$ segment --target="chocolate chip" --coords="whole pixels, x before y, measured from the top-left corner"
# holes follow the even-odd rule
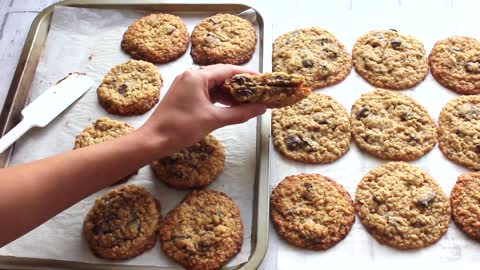
[[[118,93],[122,95],[124,95],[126,92],[128,88],[128,85],[126,84],[122,84],[118,89]]]
[[[364,106],[356,115],[356,119],[359,120],[368,116],[369,114],[369,108],[368,106]]]
[[[480,74],[480,63],[478,62],[469,62],[467,63],[466,63],[464,67],[465,67],[466,72],[473,74]]]
[[[233,77],[231,80],[231,82],[239,85],[243,85],[247,83],[247,82],[251,82],[251,80],[246,78],[247,77],[240,76],[236,76],[238,77]]]
[[[327,38],[322,38],[317,40],[319,41],[321,45],[328,44],[330,43],[330,40]]]
[[[255,95],[255,87],[250,87],[252,88],[242,88],[237,90],[236,93],[237,94],[240,96],[245,97],[250,97]]]
[[[183,178],[184,176],[183,172],[179,171],[174,171],[173,174],[174,177],[178,179]]]
[[[313,184],[308,182],[304,184],[304,186],[307,190],[311,190],[313,186]]]
[[[314,64],[313,60],[307,59],[306,59],[302,61],[302,66],[306,68],[310,68],[314,66]]]
[[[475,151],[479,156],[480,154],[480,144],[477,144],[475,147]]]
[[[303,147],[303,142],[299,136],[295,134],[289,136],[285,139],[285,143],[288,149],[292,151],[297,150]]]
[[[417,201],[421,206],[426,207],[430,205],[435,199],[436,197],[436,193],[432,191],[429,192],[424,194],[421,194]]]
[[[397,49],[400,48],[401,44],[402,44],[401,40],[395,39],[391,41],[391,45],[393,49]]]

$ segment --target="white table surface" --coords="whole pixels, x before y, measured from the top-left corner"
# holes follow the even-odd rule
[[[274,29],[277,22],[285,23],[285,20],[294,21],[300,21],[307,25],[315,25],[315,17],[322,16],[322,12],[334,12],[335,10],[356,9],[354,10],[363,9],[378,12],[394,9],[417,9],[425,12],[425,20],[428,24],[428,13],[433,12],[438,8],[466,8],[480,10],[480,1],[474,0],[262,0],[257,2],[264,6],[270,11]],[[36,15],[43,9],[51,4],[59,1],[57,0],[0,0],[0,106],[2,108],[24,43],[30,26]],[[272,240],[268,253],[262,265],[261,269],[278,269],[275,245]],[[333,266],[317,265],[316,269],[324,268]]]

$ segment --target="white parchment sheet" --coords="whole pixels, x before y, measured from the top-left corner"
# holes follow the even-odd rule
[[[131,57],[121,51],[120,44],[124,32],[129,25],[147,13],[142,11],[74,8],[70,7],[56,7],[54,12],[45,50],[38,66],[32,86],[32,99],[36,98],[41,92],[70,72],[77,71],[86,73],[97,83],[93,88],[45,128],[33,130],[16,143],[14,154],[11,160],[11,165],[18,164],[39,159],[73,149],[75,136],[98,118],[104,116],[125,121],[137,127],[144,123],[153,110],[142,116],[124,117],[110,115],[99,106],[96,94],[96,89],[109,69],[115,65],[128,61]],[[159,243],[151,250],[133,259],[121,262],[115,262],[99,259],[92,255],[81,234],[83,219],[93,204],[94,200],[112,188],[107,188],[88,197],[24,236],[0,249],[0,255],[97,263],[160,266],[178,266],[174,262],[162,254]],[[244,226],[244,239],[241,251],[228,265],[235,265],[247,261],[251,247],[252,205],[255,173],[256,137],[256,119],[243,124],[221,128],[213,133],[225,145],[226,155],[225,170],[209,188],[225,192],[239,205]],[[144,186],[160,201],[163,215],[177,205],[188,192],[171,189],[156,180],[147,165],[128,181],[128,184],[136,184]],[[182,57],[171,63],[158,66],[164,81],[161,91],[162,98],[177,74],[194,66],[188,51]],[[214,13],[184,13],[178,15],[182,17],[190,33],[199,21]],[[257,71],[259,64],[258,44],[256,53],[247,66]]]
[[[271,224],[270,242],[268,254],[270,263],[267,269],[318,269],[333,265],[338,269],[367,269],[362,266],[385,269],[414,265],[420,267],[442,264],[479,264],[480,243],[468,239],[452,222],[446,235],[437,243],[430,247],[412,251],[400,251],[380,244],[363,228],[358,217],[349,235],[341,243],[326,251],[310,251],[293,247],[280,239]],[[414,35],[424,43],[427,53],[429,53],[435,42],[453,35],[468,35],[479,39],[477,17],[473,11],[448,9],[443,11],[432,7],[428,13],[411,10],[398,9],[386,10],[350,10],[330,12],[322,11],[315,17],[304,16],[296,20],[283,21],[275,20],[274,25],[273,39],[281,34],[301,27],[319,26],[327,29],[337,36],[350,52],[356,39],[370,30],[394,28],[402,33]],[[326,165],[306,165],[285,159],[273,149],[271,153],[271,190],[286,176],[299,173],[319,173],[330,177],[343,185],[354,199],[357,184],[367,172],[386,162],[360,152],[358,147],[352,141],[351,150],[336,162]],[[436,179],[448,196],[459,175],[469,171],[445,159],[437,145],[431,152],[416,161],[410,162],[426,171]],[[414,88],[400,92],[414,98],[425,106],[437,123],[440,111],[447,102],[458,95],[438,84],[430,73],[424,82]],[[362,94],[374,89],[353,70],[346,80],[335,86],[316,91],[325,94],[330,95],[343,104],[349,113],[353,104]]]

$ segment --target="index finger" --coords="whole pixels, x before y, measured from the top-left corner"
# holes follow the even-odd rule
[[[217,64],[213,65],[207,66],[199,70],[206,78],[208,82],[208,88],[219,86],[224,83],[225,80],[230,78],[237,74],[243,73],[254,74],[259,74],[259,72],[250,69],[245,67],[227,64]]]

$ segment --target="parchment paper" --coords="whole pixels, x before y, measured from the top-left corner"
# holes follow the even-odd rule
[[[93,88],[45,128],[33,130],[16,143],[11,165],[18,164],[39,159],[73,149],[75,136],[98,118],[104,116],[125,121],[137,127],[144,123],[153,110],[142,116],[124,117],[110,115],[98,105],[96,89],[109,69],[115,65],[128,61],[130,57],[121,51],[120,44],[124,32],[131,23],[147,13],[143,11],[92,9],[65,7],[55,7],[54,14],[44,53],[40,61],[32,86],[32,101],[44,90],[70,72],[76,71],[85,72],[97,83]],[[92,255],[81,234],[83,220],[94,200],[112,188],[107,188],[92,195],[66,210],[31,232],[0,249],[0,255],[73,261],[92,263],[114,263],[132,265],[167,266],[179,266],[161,253],[159,243],[151,250],[133,259],[122,262],[115,262],[99,259]],[[252,205],[255,173],[256,137],[256,119],[243,124],[222,128],[212,133],[225,145],[226,155],[225,170],[209,188],[225,192],[239,205],[244,226],[244,239],[241,251],[228,265],[235,265],[247,261],[251,247]],[[163,215],[176,206],[188,192],[175,190],[155,180],[150,168],[146,166],[126,183],[145,186],[161,203]],[[188,50],[181,58],[171,63],[158,66],[164,80],[160,93],[163,98],[176,75],[194,66]],[[185,22],[190,33],[200,20],[214,13],[177,13]],[[246,65],[254,70],[258,70],[258,45],[253,59]],[[242,15],[256,23],[251,12]]]
[[[467,238],[452,222],[446,235],[437,243],[430,247],[412,251],[401,251],[381,245],[371,236],[361,224],[358,218],[346,239],[327,251],[310,251],[293,247],[279,238],[271,224],[269,255],[277,265],[269,264],[267,269],[319,269],[334,266],[338,269],[368,269],[385,269],[405,267],[407,265],[431,269],[432,265],[444,265],[448,263],[455,263],[455,265],[477,263],[480,252],[480,244]],[[333,12],[321,11],[318,16],[300,16],[295,20],[283,21],[275,20],[273,38],[277,37],[281,34],[301,27],[320,26],[329,30],[341,40],[350,52],[356,39],[368,31],[378,29],[396,29],[401,33],[414,35],[424,43],[427,53],[429,53],[435,42],[453,35],[467,35],[478,38],[478,24],[474,20],[479,16],[473,15],[474,11],[448,9],[448,10],[437,9],[432,6],[428,13],[404,9],[374,10],[337,10]],[[352,140],[351,150],[336,162],[326,165],[306,165],[285,159],[272,148],[271,159],[271,186],[272,190],[285,176],[304,172],[323,174],[341,183],[354,199],[357,184],[367,172],[386,162],[361,152]],[[469,170],[456,165],[444,157],[437,145],[432,151],[416,161],[410,162],[426,171],[436,179],[448,196],[459,175]],[[425,106],[437,123],[440,111],[447,102],[458,95],[442,86],[429,74],[424,82],[414,88],[400,92],[414,98]],[[343,104],[349,113],[353,104],[361,95],[374,89],[353,70],[346,80],[335,86],[317,91],[324,94],[330,95]]]

